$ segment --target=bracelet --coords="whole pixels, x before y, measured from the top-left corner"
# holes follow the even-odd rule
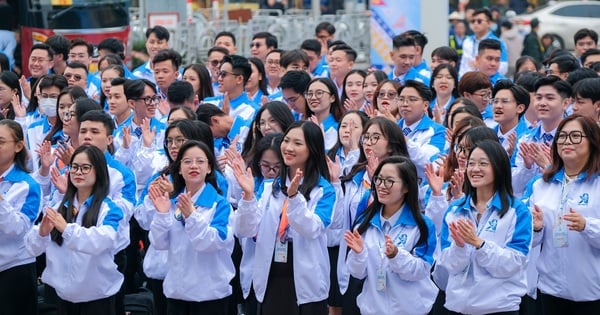
[[[288,195],[288,198],[293,198],[297,196],[298,194],[298,192],[297,192],[293,195]]]
[[[480,246],[475,249],[478,250],[482,248],[485,244],[485,240],[483,240]]]

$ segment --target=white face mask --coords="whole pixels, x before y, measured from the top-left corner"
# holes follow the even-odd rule
[[[49,117],[56,117],[57,113],[56,114],[57,98],[42,98],[40,99],[39,100],[39,105],[42,113]]]

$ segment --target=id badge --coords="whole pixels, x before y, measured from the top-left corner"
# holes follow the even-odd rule
[[[378,268],[377,270],[376,289],[377,291],[381,291],[385,290],[386,286],[386,273],[385,269],[381,268]]]
[[[288,243],[287,241],[282,243],[278,240],[276,240],[275,252],[274,261],[280,263],[287,263],[287,259]]]
[[[560,248],[563,247],[567,247],[568,245],[568,230],[566,220],[563,219],[561,215],[560,214],[553,229],[553,243],[554,247]]]

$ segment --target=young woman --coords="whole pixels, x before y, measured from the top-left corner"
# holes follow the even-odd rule
[[[396,99],[398,95],[398,89],[400,88],[400,84],[394,80],[387,80],[387,79],[380,82],[377,88],[374,93],[373,111],[365,110],[371,118],[376,116],[381,115],[395,122],[397,122],[401,117],[399,113],[398,104]]]
[[[328,153],[329,158],[333,161],[339,159],[341,166],[341,175],[346,175],[358,161],[361,154],[360,147],[360,140],[364,130],[364,128],[368,121],[368,117],[364,112],[357,110],[352,110],[345,113],[341,120],[338,132],[338,141],[336,144]]]
[[[94,146],[81,146],[74,151],[70,163],[66,194],[56,209],[47,208],[41,223],[27,234],[27,248],[34,256],[46,252],[46,267],[42,275],[42,281],[55,289],[59,297],[58,314],[115,314],[115,295],[119,290],[123,281],[123,275],[118,271],[114,258],[117,242],[117,229],[124,216],[123,211],[108,198],[110,182],[104,153]]]
[[[182,79],[192,84],[197,97],[196,102],[197,104],[205,98],[214,96],[214,92],[212,86],[210,75],[206,67],[202,65],[198,64],[192,64],[184,68]]]
[[[346,231],[344,238],[350,250],[346,263],[352,276],[365,280],[362,292],[358,297],[357,303],[362,314],[427,314],[431,308],[437,294],[437,290],[430,277],[430,271],[433,264],[433,256],[436,246],[436,237],[435,228],[430,219],[422,215],[419,203],[419,187],[416,167],[407,157],[395,156],[381,161],[374,174],[371,186],[373,201],[357,219],[356,229]]]
[[[251,164],[251,160],[254,155],[253,148],[259,142],[261,138],[271,133],[283,133],[294,121],[293,115],[287,105],[278,101],[271,101],[262,106],[257,112],[254,120],[252,123],[253,128],[252,128],[243,144],[242,151],[242,157],[246,160],[248,164]]]
[[[58,144],[64,143],[67,138],[63,132],[63,122],[65,119],[65,117],[77,99],[82,98],[87,98],[87,95],[83,89],[77,86],[70,86],[63,89],[58,96],[58,99],[56,111],[58,119],[44,140],[49,141],[52,146],[56,146]]]
[[[250,57],[248,60],[252,69],[251,75],[245,87],[245,90],[249,99],[256,104],[262,104],[261,100],[262,96],[268,96],[267,83],[266,75],[263,62],[258,58],[254,57]]]
[[[26,128],[25,119],[25,112],[22,104],[21,106],[22,92],[18,77],[12,72],[8,71],[0,72],[0,113],[6,118],[15,120],[18,119]],[[17,113],[14,111],[17,110]]]
[[[243,196],[238,205],[234,220],[236,234],[241,237],[256,237],[256,248],[253,271],[253,285],[257,299],[261,304],[261,314],[327,314],[327,299],[329,291],[329,264],[327,246],[326,229],[331,222],[336,197],[336,193],[331,183],[323,143],[323,133],[317,125],[309,121],[299,121],[292,124],[285,133],[280,149],[283,156],[284,165],[272,185],[266,185],[260,198],[256,199],[254,178],[251,171],[238,164],[234,164],[234,173],[243,192]]]
[[[125,78],[125,73],[123,67],[120,65],[110,65],[102,69],[100,73],[101,86],[100,101],[101,106],[107,111],[109,107],[108,100],[108,95],[110,92],[111,85],[111,81],[116,78]]]
[[[465,97],[473,102],[481,113],[484,121],[488,127],[493,127],[497,124],[493,120],[493,113],[489,102],[491,98],[492,90],[492,84],[489,79],[488,76],[481,72],[472,71],[465,74],[460,80],[458,86],[459,93],[461,97]]]
[[[532,239],[532,217],[527,207],[514,197],[511,183],[509,158],[498,141],[485,140],[475,143],[468,157],[465,184],[465,197],[453,204],[447,211],[443,219],[440,239],[442,251],[438,263],[450,274],[447,282],[445,307],[453,314],[488,314],[493,313],[518,314],[521,297],[527,293],[526,276],[525,272],[528,254]],[[494,292],[492,297],[489,292]]]
[[[25,250],[25,235],[32,227],[41,209],[42,195],[39,184],[28,174],[28,170],[25,165],[27,156],[23,131],[20,125],[13,120],[5,119],[0,121],[0,188],[0,244],[2,251],[0,258],[0,314],[37,314],[37,292],[35,256]]]
[[[433,72],[430,87],[432,92],[433,90],[434,98],[430,104],[430,109],[436,122],[441,124],[444,120],[447,110],[454,100],[459,97],[457,88],[458,84],[458,74],[455,68],[449,64],[440,64]]]
[[[387,80],[387,74],[380,70],[376,70],[367,74],[364,80],[363,87],[363,91],[365,99],[365,105],[371,105],[376,103],[376,96],[375,91],[379,85],[382,81]]]
[[[310,82],[304,95],[308,105],[307,110],[308,117],[315,123],[323,127],[325,143],[325,150],[328,151],[334,146],[337,141],[337,131],[339,122],[343,114],[343,108],[339,100],[335,84],[329,78],[315,78]]]
[[[353,69],[349,72],[344,79],[343,84],[343,88],[340,100],[340,102],[346,110],[361,110],[365,103],[365,96],[363,91],[364,81],[367,73],[362,70]]]
[[[170,124],[177,120],[189,120],[193,121],[197,120],[197,116],[195,112],[191,109],[189,107],[183,106],[176,106],[172,108],[171,108],[168,114],[167,119],[167,123]]]
[[[538,287],[544,314],[591,314],[596,312],[600,306],[600,290],[597,285],[600,273],[600,268],[597,262],[600,235],[598,227],[600,220],[599,202],[594,196],[598,191],[600,184],[598,174],[600,170],[600,129],[593,119],[577,115],[571,115],[563,120],[558,126],[555,140],[551,147],[552,163],[549,169],[531,185],[525,195],[528,199],[529,205],[534,217],[534,246],[543,245],[537,264],[539,275]]]
[[[233,246],[233,234],[229,229],[231,207],[225,198],[221,196],[216,181],[215,173],[216,159],[207,145],[198,141],[191,140],[182,145],[176,159],[170,167],[170,173],[173,180],[173,191],[169,193],[155,186],[149,187],[149,196],[157,212],[152,221],[150,231],[150,239],[158,250],[169,250],[169,258],[163,286],[167,302],[167,313],[172,314],[228,314],[228,297],[233,293],[229,283],[235,274],[235,270],[231,257]]]

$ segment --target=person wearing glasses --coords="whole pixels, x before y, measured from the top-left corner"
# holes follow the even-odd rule
[[[167,314],[199,313],[228,315],[229,299],[232,293],[230,282],[236,273],[231,256],[234,244],[233,232],[230,227],[231,206],[221,194],[216,182],[217,163],[211,149],[202,142],[191,140],[182,145],[176,160],[170,165],[170,174],[173,180],[171,193],[161,190],[157,185],[149,186],[149,197],[156,211],[152,220],[149,237],[154,246],[160,250],[168,250],[169,256],[163,287],[167,302]]]
[[[335,85],[332,80],[325,78],[315,78],[310,82],[304,95],[308,105],[307,110],[308,118],[318,125],[322,127],[324,133],[325,143],[325,150],[328,151],[337,143],[338,135],[338,126],[344,111],[342,104],[340,102]]]
[[[328,314],[327,303],[330,281],[330,269],[327,242],[326,230],[332,221],[334,208],[336,201],[336,191],[330,182],[337,180],[330,177],[324,146],[323,133],[317,125],[310,121],[297,121],[290,126],[284,135],[280,150],[283,157],[283,164],[276,179],[270,185],[266,185],[260,197],[255,192],[255,181],[251,169],[237,163],[233,166],[234,174],[243,192],[233,219],[235,232],[238,237],[256,238],[256,249],[253,264],[253,285],[262,315],[275,314],[310,314],[323,315]]]
[[[250,52],[252,57],[256,57],[265,63],[268,52],[278,48],[278,42],[277,38],[272,34],[268,32],[259,32],[254,34],[251,41],[250,48]]]
[[[477,107],[480,112],[483,119],[487,126],[491,128],[495,127],[497,124],[493,119],[493,115],[492,108],[489,103],[491,96],[493,86],[487,75],[482,72],[474,71],[465,74],[459,79],[458,89],[459,95],[472,101]]]
[[[533,220],[529,210],[513,193],[509,174],[510,168],[509,158],[500,144],[493,140],[475,141],[468,156],[464,189],[465,196],[451,205],[445,213],[442,223],[440,239],[442,251],[437,263],[448,272],[445,307],[453,314],[489,314],[496,313],[518,315],[521,299],[527,292],[526,270],[527,260],[533,237]]]
[[[415,80],[407,80],[404,85],[399,88],[397,101],[400,115],[403,117],[397,122],[407,140],[407,147],[412,160],[417,166],[420,178],[425,178],[424,167],[433,157],[444,150],[445,142],[445,135],[446,131],[443,125],[437,123],[428,116],[429,104],[433,98],[433,94],[429,88],[425,84]]]
[[[281,55],[283,51],[279,49],[274,49],[267,52],[265,58],[264,63],[266,75],[267,83],[267,90],[269,95],[277,93],[280,91],[279,85],[281,80],[282,75],[281,64]]]
[[[88,74],[94,52],[93,45],[86,41],[80,38],[71,39],[69,50],[67,67],[63,75],[67,72],[68,66],[72,63],[79,63],[83,64],[86,70],[86,77],[84,81],[79,84],[85,85],[84,90],[85,88],[87,94],[93,99],[98,100],[101,92],[101,82],[98,76],[93,73]]]
[[[85,64],[78,62],[70,62],[67,66],[64,73],[63,72],[63,76],[67,81],[69,86],[78,86],[84,89],[89,98],[94,99],[98,101],[100,96],[101,90],[87,89],[87,82],[88,72],[87,67]]]
[[[433,264],[433,254],[436,248],[436,237],[435,228],[431,220],[422,214],[419,199],[418,177],[416,167],[408,157],[392,156],[381,161],[374,173],[371,186],[372,202],[358,216],[351,229],[347,230],[344,236],[345,242],[350,249],[346,263],[348,270],[353,277],[364,280],[362,291],[358,296],[357,303],[361,314],[427,314],[431,309],[437,294],[437,288],[430,277],[430,271]]]
[[[519,139],[518,138],[517,147],[518,152],[512,172],[512,179],[515,195],[520,196],[522,195],[529,180],[543,171],[550,165],[552,159],[548,152],[555,140],[557,127],[563,119],[564,113],[568,106],[572,95],[572,89],[569,83],[555,76],[549,76],[538,79],[534,85],[535,91],[535,107],[538,117],[538,126],[530,131]]]
[[[36,273],[36,255],[25,250],[25,241],[27,232],[31,229],[42,207],[42,194],[39,183],[30,176],[26,163],[27,152],[22,128],[19,123],[8,119],[0,120],[0,191],[0,244],[2,248],[2,254],[0,258],[0,314],[23,314],[32,315],[37,314]]]
[[[593,119],[575,114],[564,119],[557,128],[556,139],[552,146],[552,164],[542,177],[537,179],[528,187],[528,191],[525,196],[534,217],[534,247],[541,244],[542,248],[537,264],[539,275],[538,287],[544,314],[587,314],[594,313],[600,305],[600,290],[597,286],[600,270],[596,262],[599,245],[599,228],[600,216],[598,203],[594,197],[600,184],[597,175],[600,170],[599,152],[600,142],[600,129]],[[575,269],[574,262],[578,265]]]
[[[507,73],[508,69],[508,55],[505,43],[492,32],[491,29],[493,22],[492,14],[488,8],[481,8],[474,11],[469,21],[468,20],[470,27],[474,34],[466,37],[463,42],[463,52],[460,63],[459,76],[461,78],[468,72],[475,71],[477,68],[477,64],[476,57],[478,53],[478,47],[480,42],[485,39],[493,39],[499,41],[501,46],[501,52],[499,69],[499,73],[503,75]]]
[[[212,81],[213,93],[214,96],[222,95],[222,92],[219,91],[219,84],[218,80],[219,78],[218,73],[220,70],[220,66],[224,57],[230,54],[226,48],[220,47],[213,47],[208,50],[207,57],[206,66],[210,72],[210,76]]]

